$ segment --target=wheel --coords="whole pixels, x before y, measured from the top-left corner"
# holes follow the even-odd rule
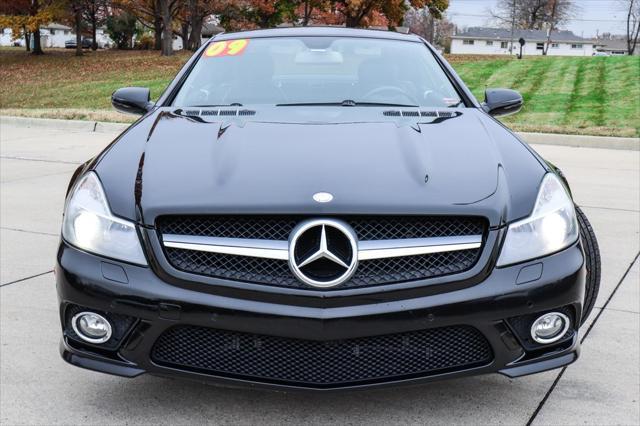
[[[585,254],[586,271],[586,278],[585,291],[581,324],[583,324],[593,309],[599,290],[601,275],[601,261],[598,243],[593,229],[585,214],[580,208],[576,206],[576,212],[580,230],[580,234]]]

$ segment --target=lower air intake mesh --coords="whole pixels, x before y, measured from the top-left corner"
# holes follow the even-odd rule
[[[309,387],[338,387],[361,383],[371,383],[398,380],[403,378],[422,377],[439,373],[466,369],[488,364],[493,357],[489,344],[483,335],[471,326],[455,326],[388,335],[333,341],[316,341],[234,332],[203,327],[177,326],[163,333],[153,347],[151,357],[157,365],[218,376],[247,379],[259,382],[288,384]]]

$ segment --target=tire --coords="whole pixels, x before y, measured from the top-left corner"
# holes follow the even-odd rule
[[[601,276],[601,261],[598,243],[593,229],[585,214],[580,208],[576,206],[576,212],[579,225],[581,238],[585,255],[586,275],[585,291],[581,324],[585,322],[593,308],[599,291]]]

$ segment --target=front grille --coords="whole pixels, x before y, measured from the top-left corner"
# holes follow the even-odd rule
[[[493,357],[489,344],[483,335],[471,326],[455,326],[388,335],[333,341],[315,341],[235,332],[202,327],[180,326],[168,330],[159,337],[152,350],[151,358],[158,365],[219,376],[246,379],[260,382],[315,387],[335,387],[398,380],[472,368],[490,363]]]
[[[309,288],[293,275],[286,260],[267,259],[165,247],[165,255],[171,266],[180,271],[221,279],[292,288]],[[360,261],[358,268],[349,281],[325,291],[413,281],[460,273],[470,269],[479,259],[482,248],[411,256]],[[157,228],[160,235],[164,234],[286,241],[297,223],[308,218],[301,216],[229,216],[165,216],[158,219]],[[341,218],[353,228],[359,240],[363,241],[477,235],[484,235],[487,223],[481,218],[471,217],[387,216],[350,216]]]

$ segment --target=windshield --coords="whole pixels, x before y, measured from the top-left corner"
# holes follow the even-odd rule
[[[274,37],[220,41],[209,44],[180,89],[172,105],[180,107],[238,105],[335,105],[352,106],[395,105],[429,107],[448,107],[461,105],[460,97],[430,51],[420,42],[348,37]]]

